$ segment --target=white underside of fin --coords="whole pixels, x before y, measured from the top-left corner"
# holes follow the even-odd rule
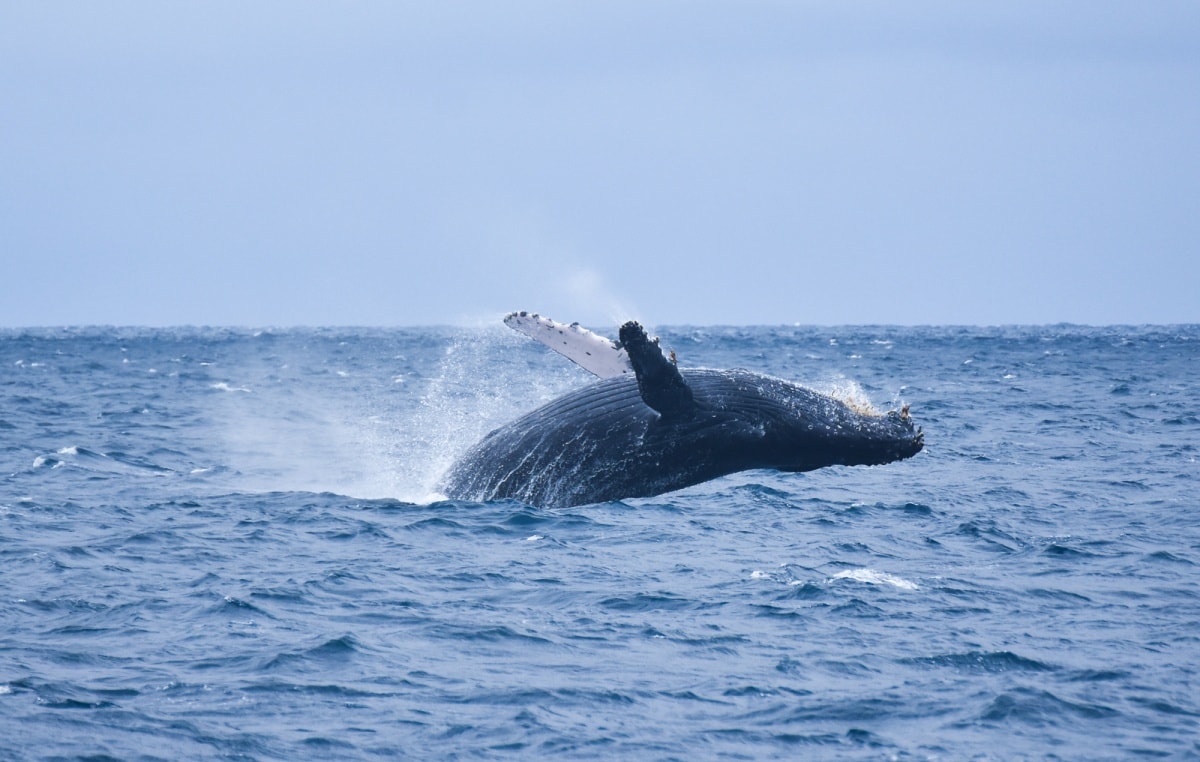
[[[634,373],[627,353],[611,340],[582,327],[578,323],[566,324],[532,313],[515,311],[504,318],[505,325],[536,340],[566,357],[588,371],[601,378],[609,378]]]

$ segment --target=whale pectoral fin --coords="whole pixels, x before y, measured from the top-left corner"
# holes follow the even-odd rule
[[[625,352],[611,340],[592,332],[576,323],[566,324],[530,312],[512,312],[504,318],[505,325],[532,338],[559,353],[586,370],[601,378],[609,378],[632,373],[630,362]]]
[[[620,330],[620,345],[628,355],[637,379],[640,393],[645,404],[667,419],[692,417],[697,408],[691,389],[684,380],[676,365],[665,357],[657,343],[649,338],[641,325],[633,320],[623,325]]]

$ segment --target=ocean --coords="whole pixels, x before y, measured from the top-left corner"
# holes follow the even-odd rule
[[[582,369],[497,323],[495,327],[386,329],[53,328],[0,330],[0,752],[4,760],[609,759],[876,759],[951,760],[1200,758],[1200,326],[1084,327],[677,327],[657,331],[683,366],[748,368],[891,409],[908,403],[927,448],[907,462],[801,473],[745,472],[658,497],[553,510],[508,501],[483,504],[442,500],[435,486],[452,459],[488,431],[590,379]]]

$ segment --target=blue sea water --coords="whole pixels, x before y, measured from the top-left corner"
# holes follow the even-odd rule
[[[1200,400],[1200,327],[1053,328],[679,328],[659,332],[684,365],[749,368],[892,407],[907,403],[926,433],[927,449],[912,460],[875,468],[832,468],[804,474],[749,471],[655,498],[553,510],[506,502],[475,504],[438,499],[436,478],[477,436],[589,378],[569,363],[504,328],[267,330],[85,328],[0,330],[0,758],[16,760],[337,759],[1200,759]]]

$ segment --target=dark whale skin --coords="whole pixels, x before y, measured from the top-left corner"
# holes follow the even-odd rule
[[[794,383],[743,370],[674,369],[673,363],[666,381],[645,373],[603,380],[567,394],[486,435],[449,469],[440,490],[451,499],[482,501],[513,499],[535,506],[562,507],[656,495],[748,469],[806,471],[833,465],[877,465],[912,457],[924,447],[923,435],[904,411],[881,415],[857,412],[839,400]],[[665,400],[653,396],[654,389],[664,389]],[[664,414],[646,404],[652,400]]]

